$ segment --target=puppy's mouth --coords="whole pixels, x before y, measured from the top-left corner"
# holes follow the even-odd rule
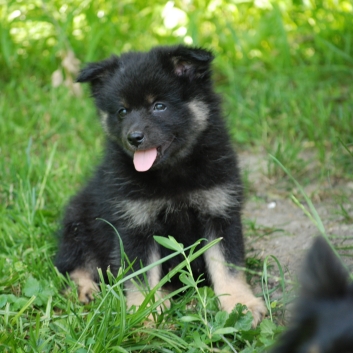
[[[172,138],[172,140],[163,146],[154,147],[149,149],[141,150],[136,150],[134,154],[133,161],[136,171],[141,172],[145,172],[152,168],[152,166],[158,163],[162,158],[165,152],[171,144],[173,140]]]

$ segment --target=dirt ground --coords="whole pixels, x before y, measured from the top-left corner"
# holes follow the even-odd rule
[[[255,255],[263,259],[270,254],[277,257],[286,273],[286,279],[295,278],[302,264],[305,254],[311,245],[314,237],[319,235],[319,230],[304,212],[292,201],[290,196],[294,188],[294,184],[289,180],[285,183],[287,187],[283,188],[283,184],[269,179],[266,175],[268,156],[264,154],[255,155],[243,152],[239,154],[239,161],[243,172],[247,175],[249,186],[243,212],[243,217],[245,224],[247,256]],[[334,186],[321,181],[304,187],[306,192],[312,201],[325,227],[327,233],[334,244],[338,247],[340,254],[346,254],[343,258],[352,272],[353,270],[353,224],[338,213],[340,207],[337,201],[337,195],[344,194],[345,208],[353,218],[353,182],[341,182]]]

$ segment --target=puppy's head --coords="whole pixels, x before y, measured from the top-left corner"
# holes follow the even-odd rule
[[[103,61],[87,65],[81,72],[77,79],[78,82],[90,82],[92,95],[100,113],[103,126],[109,138],[115,140],[133,160],[137,171],[145,171],[175,163],[191,152],[200,135],[207,128],[209,118],[210,106],[219,104],[212,88],[210,66],[213,56],[209,51],[197,48],[191,48],[182,45],[169,47],[157,47],[148,52],[132,52],[124,54],[119,57],[113,56]]]
[[[293,319],[287,332],[281,337],[278,345],[271,353],[348,353],[353,352],[353,285],[349,279],[349,275],[324,238],[318,236],[308,254],[301,276],[302,289],[293,313]]]

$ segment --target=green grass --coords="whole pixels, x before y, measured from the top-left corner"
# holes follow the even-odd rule
[[[102,285],[102,291],[93,303],[83,306],[78,303],[75,288],[65,297],[60,290],[69,282],[55,271],[52,261],[57,245],[55,235],[64,205],[91,173],[101,154],[103,136],[87,88],[82,97],[75,96],[64,85],[54,89],[50,84],[52,72],[60,68],[63,55],[71,48],[82,62],[104,58],[112,52],[118,53],[130,49],[147,49],[153,45],[189,41],[213,49],[217,57],[215,61],[215,82],[224,99],[224,109],[235,144],[241,150],[270,153],[304,186],[319,181],[352,182],[353,119],[353,84],[352,9],[344,2],[325,1],[308,7],[301,3],[290,5],[273,1],[268,9],[257,7],[252,3],[211,2],[199,1],[186,6],[186,21],[173,28],[166,28],[161,15],[166,2],[160,1],[148,6],[142,1],[122,1],[117,4],[93,1],[64,3],[58,0],[42,3],[10,0],[0,9],[1,25],[0,75],[3,79],[0,102],[0,351],[13,352],[264,352],[275,340],[282,327],[278,323],[292,294],[287,292],[282,266],[275,257],[269,257],[264,261],[256,257],[247,258],[248,278],[253,282],[261,282],[272,314],[255,330],[250,328],[251,318],[239,307],[230,315],[217,310],[217,300],[210,288],[196,288],[197,281],[187,268],[188,259],[176,275],[182,275],[185,292],[174,300],[171,309],[159,315],[151,295],[147,295],[146,305],[131,311],[126,310],[122,291],[125,269],[107,285]],[[291,179],[275,160],[268,156],[265,176],[280,188],[284,187],[289,198],[293,190]],[[344,192],[337,196],[337,210],[331,217],[341,218],[344,224],[352,224],[351,195]],[[255,239],[282,230],[263,227],[252,220],[244,220],[247,234]],[[279,274],[278,287],[268,289],[268,279]],[[150,327],[143,323],[151,310],[157,323]],[[300,207],[311,202],[297,191],[296,198]],[[352,246],[342,243],[341,249],[346,256],[352,256]],[[309,209],[321,232],[320,217]],[[245,178],[248,196],[252,193],[251,183]],[[283,293],[274,301],[271,295],[274,290]],[[181,9],[187,5],[176,1],[175,6]],[[174,32],[183,27],[185,31]]]

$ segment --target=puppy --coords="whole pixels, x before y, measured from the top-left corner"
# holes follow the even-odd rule
[[[348,353],[353,352],[353,285],[349,278],[349,275],[323,237],[318,237],[308,254],[301,278],[302,290],[294,310],[294,316],[287,332],[283,334],[272,353]]]
[[[262,300],[254,296],[242,273],[226,265],[244,266],[244,249],[241,220],[242,189],[236,157],[221,114],[220,99],[214,91],[211,76],[212,55],[208,50],[180,46],[157,47],[148,52],[133,52],[111,57],[100,62],[88,64],[79,74],[77,82],[88,82],[107,138],[104,158],[87,184],[70,202],[67,207],[62,226],[60,244],[55,266],[63,273],[68,273],[78,286],[80,301],[86,302],[92,299],[92,294],[97,288],[98,277],[97,267],[105,271],[109,268],[115,274],[121,265],[121,254],[118,237],[112,227],[102,220],[106,220],[116,228],[122,241],[125,253],[129,260],[134,261],[134,270],[138,270],[142,264],[146,266],[169,254],[169,250],[157,245],[152,235],[166,236],[171,235],[186,246],[201,238],[211,240],[222,236],[222,241],[193,262],[192,267],[195,277],[205,274],[205,284],[211,284],[219,298],[222,309],[230,312],[237,303],[245,304],[252,313],[255,326],[266,311]],[[176,258],[152,269],[147,275],[149,288],[154,287],[166,273],[182,259]],[[125,287],[128,306],[141,304],[145,296],[130,281]]]

